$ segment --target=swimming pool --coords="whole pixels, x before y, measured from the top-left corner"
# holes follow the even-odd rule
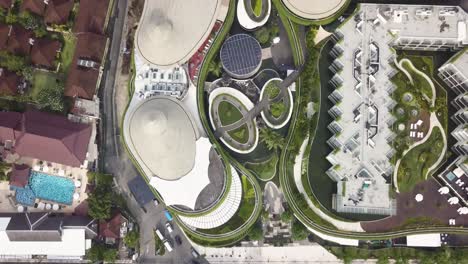
[[[70,179],[62,177],[57,176],[53,176],[42,172],[32,171],[29,181],[29,185],[31,189],[34,193],[37,198],[62,204],[66,204],[70,205],[73,201],[73,196],[75,188],[74,182]]]

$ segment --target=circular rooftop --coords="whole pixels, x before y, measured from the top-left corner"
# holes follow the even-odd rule
[[[196,127],[192,121],[190,116],[183,106],[176,100],[169,97],[153,97],[136,106],[129,120],[129,138],[134,149],[139,158],[154,175],[162,179],[170,181],[180,179],[191,171],[194,166],[195,161],[197,136],[195,131]]]
[[[341,9],[349,0],[282,0],[284,4],[290,11],[298,16],[308,19],[318,20],[327,18],[333,15]]]
[[[176,65],[185,63],[196,51],[202,44],[209,35],[217,17],[221,4],[221,0],[146,0],[138,31],[136,37],[136,47],[142,57],[150,63],[163,67],[171,67]]]
[[[250,77],[258,71],[261,65],[262,59],[262,53],[261,46],[255,38],[246,34],[238,34],[230,37],[224,42],[220,52],[220,56],[223,67],[231,76],[242,79]]]

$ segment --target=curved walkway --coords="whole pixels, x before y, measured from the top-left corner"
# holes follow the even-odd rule
[[[431,106],[434,107],[435,105],[436,95],[436,91],[435,86],[431,78],[424,73],[417,69],[409,59],[405,58],[403,59],[401,59],[398,64],[399,66],[398,68],[404,72],[409,78],[412,84],[414,84],[413,80],[410,74],[404,69],[403,64],[404,62],[408,63],[408,64],[413,71],[417,74],[424,78],[429,84],[431,86],[432,94],[431,99],[430,97],[431,102]]]
[[[430,125],[429,130],[426,135],[423,139],[411,145],[408,149],[403,152],[401,158],[397,160],[393,174],[393,182],[397,193],[399,193],[398,182],[398,169],[402,159],[406,156],[407,153],[416,147],[423,144],[428,140],[432,133],[434,127],[438,127],[440,129],[443,136],[444,143],[444,147],[441,155],[437,161],[430,167],[425,176],[426,180],[428,175],[442,160],[444,158],[447,147],[447,139],[443,128],[435,113],[432,112],[430,118]]]
[[[332,224],[339,229],[347,231],[360,232],[366,232],[362,228],[360,222],[347,222],[336,219],[330,216],[324,212],[313,203],[310,199],[304,188],[302,181],[302,165],[304,153],[309,141],[309,137],[306,137],[302,144],[298,155],[296,156],[293,171],[295,182],[299,192],[304,195],[304,197],[308,204],[311,209],[318,215],[323,219]]]
[[[237,6],[237,17],[240,25],[247,30],[253,30],[262,26],[266,24],[269,18],[271,11],[271,0],[262,0],[262,9],[260,15],[256,16],[253,11],[251,2],[253,0],[239,0]]]

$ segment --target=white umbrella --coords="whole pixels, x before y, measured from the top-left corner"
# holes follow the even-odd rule
[[[423,200],[423,195],[422,194],[418,194],[415,196],[415,200],[418,202],[424,201]]]
[[[52,209],[55,211],[59,210],[59,205],[57,204],[53,204]]]
[[[49,167],[46,165],[44,165],[43,171],[47,173],[49,171]]]
[[[449,188],[447,186],[443,186],[445,187],[441,187],[438,191],[440,192],[438,193],[444,194],[448,194],[449,192]]]
[[[38,206],[38,210],[39,209],[43,210],[45,206],[46,205],[42,202],[39,202]]]
[[[17,211],[20,212],[24,212],[24,207],[20,205],[20,206],[17,207]]]
[[[75,186],[76,188],[77,186],[77,188],[81,186],[81,181],[78,181],[78,180],[74,182]]]
[[[46,210],[51,210],[52,207],[50,203],[49,205],[48,202],[45,206]]]
[[[78,200],[80,196],[79,193],[74,193],[73,198],[74,200]]]

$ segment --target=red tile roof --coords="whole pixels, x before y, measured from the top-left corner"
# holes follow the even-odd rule
[[[0,95],[16,95],[17,93],[18,87],[20,83],[20,78],[16,73],[8,71],[5,69],[0,68]]]
[[[31,47],[30,42],[30,40],[33,36],[33,32],[26,29],[18,25],[14,25],[11,29],[10,35],[7,44],[7,50],[12,53],[14,54],[21,55],[29,55]]]
[[[75,53],[65,86],[65,96],[82,98],[92,100],[96,90],[99,77],[99,68],[105,52],[107,44],[107,37],[91,33],[84,33],[78,35]],[[79,59],[89,60],[97,63],[96,67],[92,68],[80,66],[77,64]]]
[[[104,34],[105,30],[105,26],[109,4],[110,0],[80,0],[79,12],[75,21],[74,29],[72,30],[76,33],[87,32],[97,33],[100,34]]]
[[[11,28],[7,25],[3,24],[0,23],[0,50],[4,50],[7,46],[7,42],[10,29]]]
[[[39,15],[43,15],[44,14],[46,5],[45,6],[44,0],[23,0],[20,7],[20,11],[28,11],[35,14]]]
[[[119,239],[120,237],[120,229],[122,222],[122,216],[120,212],[116,212],[112,218],[106,221],[107,220],[100,220],[99,225],[99,236],[103,238],[110,238]]]
[[[67,21],[69,17],[70,13],[73,8],[74,4],[74,0],[49,0],[49,3],[46,8],[44,20],[46,24],[65,24]]]
[[[13,0],[0,0],[0,7],[5,9],[9,9],[12,6]]]
[[[56,40],[46,39],[36,39],[32,48],[31,53],[31,61],[34,65],[43,67],[49,69],[55,68],[55,62],[57,54],[60,50],[61,46],[60,42]]]
[[[30,167],[26,165],[19,165],[15,164],[13,167],[10,177],[10,185],[16,186],[17,187],[24,188],[28,183],[30,175]]]
[[[18,113],[12,112],[4,112],[0,113],[0,135],[5,134],[4,138],[11,137],[12,131],[16,140],[13,150],[21,156],[29,157],[70,166],[75,167],[82,165],[85,159],[91,134],[91,126],[84,124],[74,123],[70,121],[65,117],[38,111],[28,111],[21,115],[21,120],[19,124],[17,121]],[[3,121],[3,117],[10,122]]]
[[[8,140],[14,141],[16,139],[15,135],[17,131],[21,130],[21,125],[22,115],[21,113],[13,112],[1,112],[0,110],[0,143],[3,143]]]

